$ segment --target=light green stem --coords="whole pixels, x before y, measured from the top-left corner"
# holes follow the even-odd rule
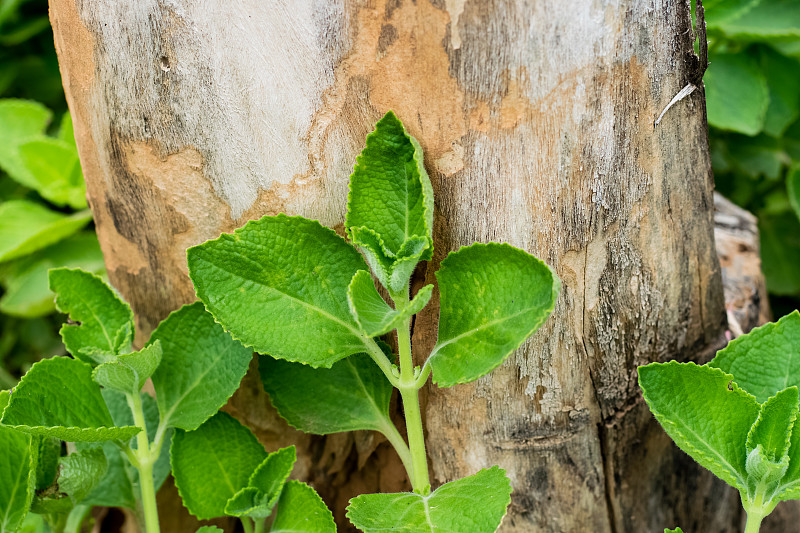
[[[400,457],[409,477],[412,478],[413,466],[413,462],[410,450],[402,436],[394,424],[387,420],[387,423],[381,432],[392,445]]]
[[[137,435],[137,449],[135,453],[138,462],[139,482],[141,494],[141,503],[146,533],[160,533],[159,521],[155,493],[153,474],[153,465],[156,459],[150,448],[140,394],[130,394],[128,399],[133,415],[135,425],[142,429]]]
[[[240,520],[242,524],[244,533],[253,533],[253,521],[250,517],[242,516]]]
[[[747,518],[746,525],[744,533],[758,533],[760,529],[761,524],[766,515],[763,511],[759,509],[760,510],[752,510],[747,513]]]
[[[91,505],[78,505],[72,509],[68,515],[64,529],[64,533],[80,533],[83,523],[90,514],[92,509]]]
[[[253,519],[254,523],[254,528],[253,533],[263,533],[265,524],[263,519]]]
[[[427,495],[430,489],[430,485],[419,398],[419,388],[414,371],[410,335],[410,319],[406,319],[398,330],[398,344],[400,363],[400,383],[399,390],[402,398],[412,465],[412,471],[409,473],[413,489],[420,494]]]

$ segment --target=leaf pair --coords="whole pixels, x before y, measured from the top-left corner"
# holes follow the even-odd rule
[[[676,444],[699,463],[742,493],[743,502],[753,501],[757,491],[761,491],[764,501],[776,504],[780,501],[800,498],[800,432],[795,423],[798,412],[798,388],[800,380],[800,314],[796,311],[777,322],[765,325],[733,341],[706,366],[673,362],[663,364],[655,363],[639,368],[639,382],[650,409]]]
[[[313,489],[306,484],[295,481],[287,481],[296,460],[295,447],[288,447],[268,454],[250,431],[228,414],[219,412],[194,431],[178,431],[173,441],[171,451],[173,475],[183,502],[189,512],[201,519],[208,519],[227,516],[262,520],[271,515],[276,504],[278,509],[272,524],[271,532],[289,531],[314,533],[336,532],[331,513]]]

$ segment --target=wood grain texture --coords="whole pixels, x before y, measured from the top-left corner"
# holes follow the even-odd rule
[[[417,283],[434,281],[433,273],[446,252],[475,241],[505,241],[536,254],[555,268],[564,287],[553,316],[536,336],[492,374],[471,385],[426,391],[427,442],[436,485],[496,463],[509,470],[516,492],[501,531],[653,531],[677,524],[698,531],[733,531],[737,516],[716,507],[737,508],[734,499],[671,446],[640,402],[634,367],[647,361],[707,357],[726,326],[719,265],[714,252],[712,181],[708,156],[703,92],[698,90],[668,111],[657,128],[652,122],[674,95],[691,80],[695,67],[688,2],[675,0],[363,0],[311,1],[51,0],[51,16],[89,194],[110,276],[138,314],[140,342],[167,312],[195,298],[185,270],[185,249],[264,214],[301,214],[342,230],[349,172],[369,130],[383,113],[392,108],[421,143],[436,194],[435,259],[419,272]],[[262,409],[263,393],[251,382],[229,407],[271,444],[301,438],[307,451],[306,471],[340,513],[348,497],[362,490],[395,490],[404,484],[390,450],[370,435],[340,436],[324,440],[294,436],[273,413]],[[436,310],[433,306],[415,321],[414,351],[422,359],[436,340]]]

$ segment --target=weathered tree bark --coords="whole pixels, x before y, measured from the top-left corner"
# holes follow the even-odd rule
[[[185,270],[185,249],[264,214],[301,214],[341,230],[344,217],[348,176],[366,135],[383,112],[393,109],[422,144],[436,195],[435,256],[416,281],[434,282],[433,271],[447,252],[474,241],[505,241],[532,252],[554,266],[564,286],[554,314],[538,334],[492,374],[471,385],[427,390],[427,437],[436,484],[500,463],[510,474],[515,492],[502,532],[553,531],[642,532],[680,524],[688,531],[733,531],[739,528],[738,496],[702,471],[672,445],[648,413],[637,388],[635,366],[654,360],[708,358],[721,341],[725,320],[719,264],[714,251],[712,181],[707,147],[704,98],[701,90],[678,102],[655,127],[654,118],[696,74],[688,0],[493,0],[385,0],[192,2],[187,0],[51,0],[51,17],[88,190],[110,277],[137,312],[140,342],[166,313],[195,298]],[[315,439],[290,431],[265,404],[258,380],[251,375],[228,409],[248,423],[268,445],[297,441],[304,450],[300,473],[314,481],[340,516],[347,499],[357,492],[407,487],[391,450],[364,434]],[[416,318],[414,337],[416,355],[425,354],[435,341],[436,309]]]

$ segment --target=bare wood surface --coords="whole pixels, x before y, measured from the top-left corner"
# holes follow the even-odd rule
[[[171,310],[195,298],[185,270],[185,249],[266,213],[301,214],[342,230],[348,174],[367,133],[383,113],[392,108],[422,144],[436,194],[435,257],[416,281],[431,282],[437,265],[447,252],[474,241],[505,241],[538,255],[555,268],[564,286],[554,314],[538,335],[491,375],[471,385],[426,392],[427,438],[436,485],[496,463],[508,469],[516,492],[501,531],[652,531],[677,523],[692,531],[732,531],[736,517],[707,505],[737,502],[672,448],[638,400],[635,366],[656,359],[702,357],[722,337],[725,321],[719,265],[714,252],[710,171],[702,90],[673,105],[656,128],[653,120],[695,72],[688,3],[675,0],[530,1],[388,0],[191,2],[186,0],[51,0],[51,17],[89,194],[110,277],[137,312],[139,342]],[[363,433],[316,440],[290,432],[264,403],[253,375],[228,408],[247,422],[270,447],[298,439],[304,451],[299,473],[313,480],[341,518],[346,498],[365,490],[394,490],[405,485],[391,450]],[[436,340],[435,308],[416,319],[414,353],[422,357]]]

